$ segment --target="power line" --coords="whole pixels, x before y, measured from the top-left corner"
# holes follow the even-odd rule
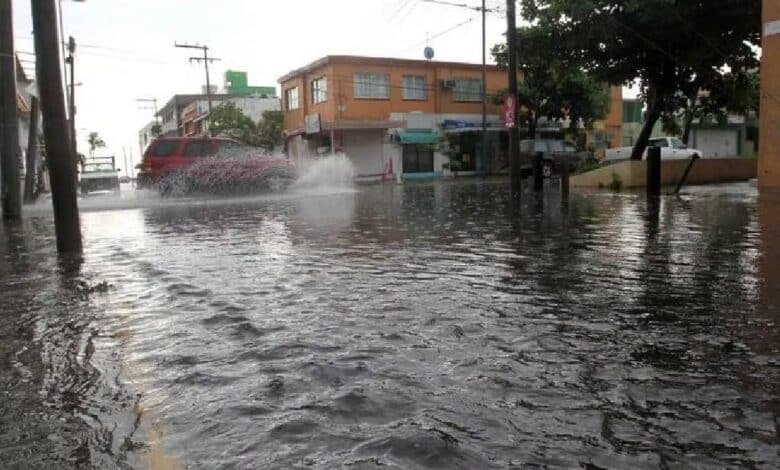
[[[459,23],[435,34],[429,37],[425,40],[412,44],[401,50],[402,52],[426,43],[432,40],[436,39],[449,33],[472,22],[475,18],[471,17],[464,21]]]

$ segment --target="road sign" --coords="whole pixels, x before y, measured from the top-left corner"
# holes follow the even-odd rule
[[[516,121],[515,117],[516,113],[516,100],[512,95],[508,95],[505,99],[504,104],[504,126],[507,128],[514,128],[516,125]]]

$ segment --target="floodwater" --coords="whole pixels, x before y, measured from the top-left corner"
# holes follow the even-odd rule
[[[21,226],[0,228],[0,468],[347,468],[352,469],[631,468],[777,468],[780,463],[780,202],[762,202],[753,183],[691,188],[681,198],[665,197],[656,206],[637,193],[573,192],[567,205],[553,189],[542,200],[525,193],[520,203],[510,197],[505,181],[465,181],[373,186],[334,192],[304,192],[252,199],[163,201],[128,191],[117,203],[104,196],[83,200],[84,264],[59,263],[54,255],[52,216],[42,209],[29,211]]]

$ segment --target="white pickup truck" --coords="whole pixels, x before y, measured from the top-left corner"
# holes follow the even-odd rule
[[[676,137],[658,137],[649,139],[648,147],[653,146],[657,146],[661,148],[661,156],[662,160],[679,159],[687,159],[694,155],[701,157],[703,156],[700,150],[688,148],[681,140]],[[630,159],[633,147],[608,148],[605,152],[605,161],[610,162]],[[646,148],[642,158],[644,159],[648,153]]]

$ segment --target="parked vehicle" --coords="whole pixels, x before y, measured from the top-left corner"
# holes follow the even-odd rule
[[[194,137],[165,137],[154,140],[149,146],[143,156],[142,170],[138,174],[137,184],[139,188],[156,187],[164,196],[189,194],[199,192],[212,193],[245,192],[255,190],[270,190],[277,191],[285,188],[295,180],[296,174],[295,169],[287,159],[270,157],[234,140],[226,138]]]
[[[543,162],[542,171],[545,178],[549,178],[556,172],[560,171],[561,166],[566,163],[571,171],[581,162],[588,158],[586,152],[579,152],[573,144],[558,139],[542,138],[536,139],[529,139],[520,141],[521,176],[525,177],[530,176],[533,172],[533,167],[535,156],[540,151],[543,155]]]
[[[661,160],[683,159],[687,159],[695,155],[699,157],[703,156],[700,150],[688,148],[681,140],[676,137],[665,137],[657,137],[649,139],[648,146],[656,146],[661,148]],[[604,161],[611,162],[630,159],[633,150],[633,146],[608,149],[605,152],[605,157]],[[642,158],[646,158],[647,154],[646,148]]]
[[[115,159],[112,155],[111,157],[97,157],[86,160],[81,164],[80,177],[79,182],[81,193],[85,195],[92,191],[106,190],[110,191],[119,192],[120,186],[118,173],[120,170],[115,167]]]

